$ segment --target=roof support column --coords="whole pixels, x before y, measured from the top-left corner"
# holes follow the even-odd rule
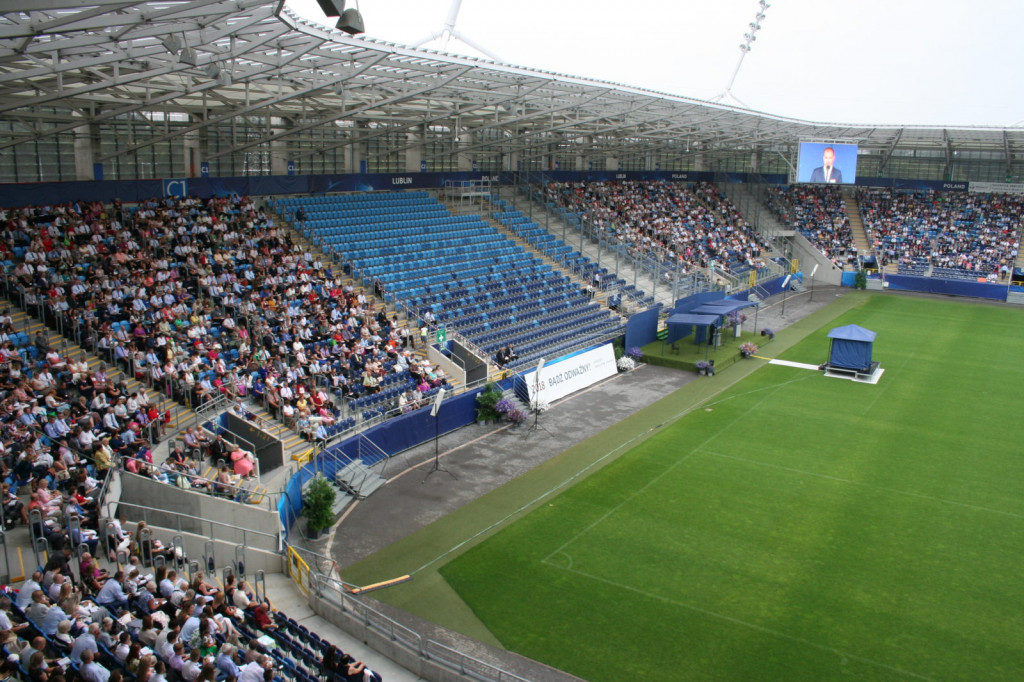
[[[280,137],[270,140],[270,175],[288,175],[289,153],[288,144],[285,137]],[[284,129],[291,127],[291,121],[274,118],[273,123]]]
[[[97,176],[95,165],[95,160],[99,155],[99,126],[95,123],[87,123],[74,129],[75,173],[76,179],[89,181],[102,177],[102,169]],[[77,111],[72,116],[80,116]]]
[[[366,128],[366,124],[361,121],[356,121],[355,132],[351,137],[352,141],[344,148],[346,172],[351,173],[358,173],[362,172],[361,165],[365,158],[362,146],[363,143],[356,141],[361,137],[362,133]]]
[[[199,130],[194,130],[185,134],[182,141],[184,165],[183,174],[188,177],[195,177],[200,175],[200,163],[204,158]],[[206,132],[204,127],[201,131]]]
[[[473,133],[466,131],[461,137],[456,135],[454,147],[456,155],[458,171],[473,171],[473,161],[470,153],[459,151],[464,147],[471,147],[473,138],[475,137]]]
[[[420,125],[411,130],[407,134],[408,146],[406,150],[405,172],[419,172],[422,170],[421,163],[424,155],[425,125]]]

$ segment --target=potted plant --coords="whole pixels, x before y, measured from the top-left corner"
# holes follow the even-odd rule
[[[320,538],[326,530],[330,528],[334,521],[334,506],[336,498],[336,492],[330,481],[321,473],[317,473],[309,482],[303,496],[303,515],[306,519],[306,527],[307,537],[314,539]]]
[[[476,397],[476,408],[477,422],[481,423],[499,420],[501,418],[501,414],[496,408],[498,404],[503,398],[503,392],[500,386],[494,382],[490,382],[485,385],[483,389]]]
[[[749,342],[745,342],[738,347],[743,358],[748,358],[752,355],[757,352],[758,348],[756,344]]]
[[[643,350],[639,347],[635,346],[629,349],[626,355],[636,362],[639,362],[643,355]]]
[[[705,360],[698,360],[695,364],[698,374],[704,376],[708,376],[708,372],[711,366],[709,361]]]
[[[635,369],[636,363],[634,359],[626,355],[625,355],[617,360],[617,367],[620,372],[626,372]]]

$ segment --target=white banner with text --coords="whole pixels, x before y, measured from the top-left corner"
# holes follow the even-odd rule
[[[1024,183],[981,182],[969,182],[969,192],[976,193],[992,193],[1015,194],[1024,194]]]
[[[541,404],[552,402],[618,373],[612,344],[606,344],[577,354],[568,356],[546,365],[541,369],[539,378],[535,369],[523,375],[529,394],[530,404],[533,405],[535,394],[539,391]]]

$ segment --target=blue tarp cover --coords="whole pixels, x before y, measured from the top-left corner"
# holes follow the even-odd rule
[[[747,301],[725,299],[703,304],[689,312],[693,313],[704,314],[725,315],[737,310],[756,305],[755,303]]]
[[[830,330],[828,337],[832,340],[829,361],[831,366],[860,371],[869,371],[872,361],[872,346],[877,333],[855,325],[848,325]]]
[[[677,324],[700,325],[709,325],[718,322],[718,316],[714,315],[706,315],[687,313],[677,313],[669,317],[667,321],[668,325]]]
[[[844,326],[832,329],[828,334],[828,338],[865,342],[873,342],[876,338],[877,334],[874,332],[854,324]]]

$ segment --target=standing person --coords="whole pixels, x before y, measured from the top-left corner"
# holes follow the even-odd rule
[[[843,183],[842,172],[834,166],[835,158],[835,152],[833,147],[826,147],[823,151],[823,162],[821,166],[813,170],[809,181],[812,183],[822,183],[839,184]]]

